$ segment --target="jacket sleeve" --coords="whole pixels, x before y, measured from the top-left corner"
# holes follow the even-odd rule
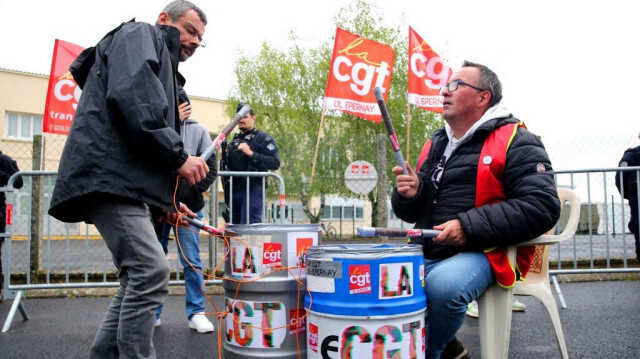
[[[106,96],[113,109],[118,112],[117,120],[123,122],[114,125],[123,128],[124,133],[137,143],[139,148],[152,159],[172,170],[179,168],[188,157],[183,147],[180,135],[169,124],[166,118],[175,116],[169,112],[175,110],[175,95],[173,89],[174,80],[169,57],[161,36],[157,35],[152,25],[137,23],[131,26],[125,26],[115,34],[107,55],[109,64],[108,69],[108,82]]]
[[[523,242],[537,237],[545,233],[555,225],[559,218],[561,209],[550,161],[542,143],[531,133],[524,129],[519,129],[517,135],[508,151],[503,178],[504,189],[507,200],[489,205],[484,205],[461,213],[457,216],[467,237],[468,245],[473,248],[488,248],[496,246],[507,246]]]
[[[254,149],[252,148],[254,152],[250,162],[251,166],[258,171],[262,171],[275,170],[279,169],[280,165],[279,154],[275,139],[269,135],[266,135],[262,144]]]
[[[0,185],[5,186],[8,182],[9,178],[14,174],[19,171],[16,161],[5,155],[0,155],[2,163],[0,170]],[[22,175],[16,178],[13,184],[13,188],[19,189],[23,187],[23,182]]]
[[[424,174],[421,170],[418,175],[420,181],[417,193],[415,197],[408,199],[399,194],[396,186],[394,186],[391,201],[393,211],[396,216],[402,220],[409,223],[417,223],[420,214],[424,211],[423,206],[425,202],[426,191],[424,191],[425,186],[423,185],[424,181]]]
[[[258,171],[277,170],[280,166],[280,158],[278,154],[278,147],[274,138],[265,133],[264,138],[261,142],[260,146],[251,149],[253,152],[253,156],[250,163],[251,167]]]

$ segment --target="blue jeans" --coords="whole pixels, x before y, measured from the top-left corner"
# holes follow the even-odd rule
[[[177,253],[184,269],[184,277],[186,293],[185,297],[185,301],[187,317],[189,319],[196,313],[206,311],[203,305],[204,299],[204,295],[202,292],[204,284],[200,256],[198,228],[191,226],[191,230],[182,227],[178,227],[178,234],[176,239],[180,245],[177,249]],[[165,222],[163,225],[162,235],[158,236],[158,240],[162,246],[166,255],[168,251],[168,239],[172,226]],[[156,311],[156,318],[160,318],[164,305],[160,305]],[[197,212],[197,219],[202,220],[202,212]]]
[[[485,254],[481,252],[463,252],[443,260],[435,260],[425,259],[425,292],[427,297],[426,330],[427,341],[426,358],[440,358],[441,353],[448,343],[455,338],[457,332],[463,324],[468,304],[484,293],[491,285],[496,282],[489,262]]]
[[[254,184],[250,184],[250,190],[248,200],[246,193],[246,188],[234,190],[232,201],[233,203],[232,224],[244,224],[261,223],[262,221],[264,204],[263,201],[263,193],[262,182]],[[249,221],[247,221],[247,206],[249,206]]]

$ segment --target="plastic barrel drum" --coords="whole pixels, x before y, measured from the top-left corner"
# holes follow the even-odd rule
[[[309,248],[307,255],[307,279],[308,293],[305,297],[305,306],[308,310],[307,325],[307,358],[348,358],[401,359],[425,357],[425,323],[426,297],[424,293],[424,263],[421,245],[396,245],[390,244],[376,245],[356,244],[352,245],[328,245]]]
[[[304,281],[306,274],[304,257],[308,248],[319,244],[321,225],[305,224],[296,225],[253,224],[249,225],[230,225],[225,229],[228,236],[228,255],[225,260],[225,271],[223,284],[225,292],[225,309],[228,313],[223,321],[224,338],[223,343],[223,353],[225,358],[299,358],[306,358],[306,324],[303,318],[306,312],[303,305],[305,291],[304,286],[299,285],[298,280]]]

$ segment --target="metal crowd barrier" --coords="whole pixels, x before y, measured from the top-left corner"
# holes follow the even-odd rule
[[[56,172],[38,171],[22,171],[11,177],[7,186],[0,189],[7,194],[7,204],[14,207],[12,222],[7,225],[6,240],[3,250],[4,288],[3,295],[5,299],[15,299],[2,331],[7,332],[15,314],[19,309],[24,318],[28,316],[21,302],[26,290],[117,287],[116,270],[108,250],[98,234],[91,225],[62,223],[47,215],[49,196],[53,188]],[[608,273],[640,273],[640,267],[635,260],[634,236],[627,229],[629,206],[616,190],[614,176],[617,171],[635,171],[636,178],[640,180],[640,167],[571,170],[554,172],[557,185],[575,190],[580,196],[582,203],[582,213],[578,230],[573,238],[552,247],[550,251],[550,275],[560,297],[556,275]],[[267,172],[228,172],[220,171],[217,179],[227,176],[242,177],[263,177],[263,188],[267,177],[272,177],[278,180],[281,210],[285,203],[284,180],[276,174]],[[212,186],[209,214],[202,220],[214,226],[218,223],[218,182]],[[217,240],[209,239],[209,269],[214,269],[217,261]],[[175,277],[170,282],[171,286],[184,285],[184,281],[180,279],[180,261],[175,257]],[[19,191],[12,188],[13,183],[18,174],[24,177],[24,187]],[[209,281],[210,285],[221,281]]]
[[[628,231],[627,225],[630,217],[630,209],[628,203],[618,191],[615,185],[615,172],[634,172],[636,179],[636,193],[640,193],[640,167],[635,167],[590,169],[555,171],[556,184],[560,187],[566,187],[575,190],[580,197],[582,203],[581,218],[578,229],[574,237],[553,247],[550,253],[550,260],[556,264],[550,271],[551,275],[566,274],[627,273],[640,273],[640,268],[636,259],[634,235]]]
[[[115,268],[109,251],[95,228],[85,224],[60,222],[47,214],[57,172],[53,171],[22,171],[13,175],[9,180],[6,187],[1,187],[0,191],[5,192],[11,220],[6,227],[5,240],[2,263],[4,276],[3,291],[3,299],[14,299],[12,306],[3,327],[2,332],[8,331],[16,313],[19,309],[24,319],[29,319],[21,300],[27,290],[35,290],[119,287]],[[245,177],[247,182],[253,177],[262,177],[264,203],[266,182],[269,177],[277,180],[281,208],[285,207],[285,191],[284,180],[278,174],[267,172],[230,172],[220,171],[210,190],[210,207],[209,216],[202,220],[214,226],[218,223],[217,199],[218,179],[226,176]],[[209,259],[209,270],[214,270],[218,251],[217,238],[209,237],[208,255]],[[184,280],[180,278],[181,264],[175,252],[175,278],[169,281],[170,286],[184,285]],[[21,190],[14,189],[13,184],[18,175],[23,177],[24,185]],[[220,284],[221,280],[209,280],[208,285]],[[204,260],[202,269],[207,270]],[[249,187],[247,187],[247,199],[249,196]]]
[[[281,176],[274,173],[266,172],[252,172],[230,171],[219,171],[216,180],[212,186],[214,188],[218,188],[218,182],[223,178],[229,178],[229,188],[233,188],[234,182],[240,181],[244,181],[246,189],[245,196],[248,200],[246,208],[246,218],[249,219],[250,209],[250,179],[256,177],[261,177],[263,212],[263,216],[266,216],[267,211],[266,190],[267,190],[266,186],[268,177],[277,178],[279,186],[279,205],[283,210],[285,206],[285,194],[284,181]],[[218,216],[217,211],[217,205],[213,206],[218,203],[217,195],[218,195],[217,191],[212,191],[212,199],[210,202],[212,218],[216,218]],[[229,206],[228,204],[230,220],[232,219],[235,211],[240,211],[241,210],[233,207],[233,191],[231,190],[229,194]],[[280,216],[280,223],[284,223],[284,216]],[[244,179],[240,180],[234,177],[244,177]],[[233,223],[236,224],[244,224],[242,223]]]

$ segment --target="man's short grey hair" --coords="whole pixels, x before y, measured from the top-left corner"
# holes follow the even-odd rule
[[[487,66],[464,60],[462,67],[472,67],[477,68],[480,72],[480,82],[479,87],[489,90],[491,94],[491,98],[489,104],[489,108],[493,107],[496,104],[502,99],[502,86],[500,81],[495,73],[490,69]]]
[[[194,10],[197,13],[204,25],[207,25],[207,18],[203,11],[197,6],[189,1],[183,0],[175,0],[164,7],[163,12],[167,12],[171,19],[175,21],[184,15],[184,13],[190,10]]]

